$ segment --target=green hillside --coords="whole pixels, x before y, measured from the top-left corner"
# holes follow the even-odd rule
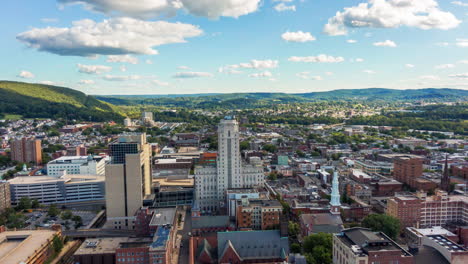
[[[468,101],[468,91],[455,89],[436,89],[432,88],[408,90],[401,90],[378,88],[369,88],[367,89],[346,89],[323,92],[317,92],[297,94],[275,93],[245,93],[217,94],[169,95],[123,95],[95,96],[99,99],[117,105],[149,105],[173,107],[183,107],[207,109],[219,108],[230,109],[234,108],[239,109],[261,107],[268,107],[274,104],[303,103],[307,102],[328,101],[332,100],[366,102],[406,102],[423,100],[427,102],[464,101]]]
[[[94,96],[89,96],[81,92],[68,88],[49,85],[19,82],[5,81],[0,81],[0,115],[20,115],[26,118],[63,118],[94,121],[117,120],[123,119],[121,115],[117,113],[115,109],[111,104],[98,100]]]

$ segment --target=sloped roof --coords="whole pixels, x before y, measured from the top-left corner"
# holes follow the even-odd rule
[[[202,244],[198,247],[196,257],[198,258],[204,254],[206,254],[211,260],[215,259],[213,257],[213,253],[214,253],[212,248],[208,241],[205,239],[204,238]]]
[[[246,231],[224,232],[218,232],[218,255],[221,259],[229,242],[242,259],[256,259],[283,258],[283,256],[287,256],[289,253],[288,237],[280,237],[280,232],[277,230],[266,230],[262,231]]]

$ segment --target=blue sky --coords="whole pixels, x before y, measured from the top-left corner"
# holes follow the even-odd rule
[[[120,0],[8,0],[3,3],[5,11],[1,18],[0,79],[54,84],[73,88],[89,94],[167,94],[253,92],[280,92],[297,93],[343,89],[377,87],[400,89],[434,87],[468,89],[468,27],[466,23],[468,16],[468,0],[455,1],[447,0],[193,0],[148,0],[142,1]]]

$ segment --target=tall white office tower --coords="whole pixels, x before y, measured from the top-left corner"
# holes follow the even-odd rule
[[[218,150],[217,163],[218,187],[217,185],[218,193],[218,200],[224,199],[226,190],[229,188],[241,188],[242,184],[241,179],[241,161],[239,145],[239,137],[238,122],[231,117],[227,117],[221,121],[218,127]]]
[[[226,192],[228,189],[251,188],[263,185],[264,179],[263,167],[260,159],[256,157],[252,157],[247,164],[243,164],[240,153],[239,140],[239,124],[233,117],[227,116],[222,120],[218,126],[218,152],[216,165],[195,166],[195,199],[202,212],[208,213],[216,211],[225,205],[226,199]]]

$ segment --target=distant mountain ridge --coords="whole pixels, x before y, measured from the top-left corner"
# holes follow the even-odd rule
[[[14,114],[23,116],[27,118],[43,118],[50,117],[95,121],[118,120],[123,118],[115,109],[111,104],[101,101],[92,96],[87,95],[79,91],[68,88],[49,85],[31,83],[7,81],[0,81],[0,114]]]
[[[444,88],[433,88],[401,90],[381,88],[368,88],[366,89],[345,89],[322,92],[300,93],[242,93],[220,94],[164,95],[107,95],[109,96],[96,95],[96,98],[117,105],[134,105],[139,104],[169,106],[192,107],[222,106],[239,108],[246,107],[250,104],[261,105],[265,105],[273,103],[292,103],[309,102],[331,100],[386,101],[415,101],[419,100],[436,101],[468,101],[468,90]]]

